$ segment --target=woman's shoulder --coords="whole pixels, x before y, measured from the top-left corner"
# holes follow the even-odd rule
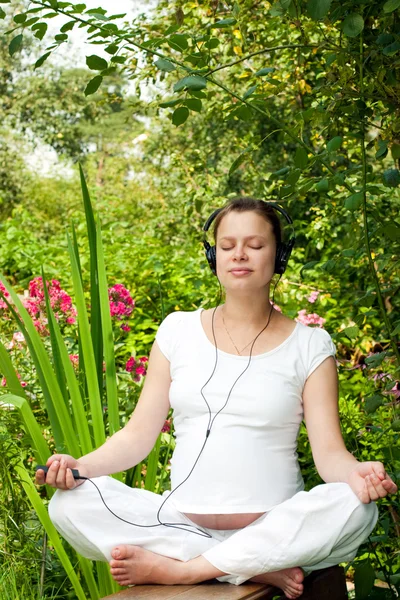
[[[162,320],[160,327],[175,327],[183,323],[187,323],[194,320],[198,318],[198,314],[201,309],[190,311],[185,311],[177,310],[170,313]]]

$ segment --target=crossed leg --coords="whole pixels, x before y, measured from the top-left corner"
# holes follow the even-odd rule
[[[110,561],[110,571],[112,576],[120,585],[145,584],[153,583],[166,585],[193,584],[227,575],[212,565],[202,556],[193,559],[185,562],[159,555],[138,546],[122,545],[115,548],[112,552],[113,560]],[[302,595],[304,574],[300,568],[289,568],[280,571],[262,574],[251,578],[250,581],[270,584],[283,590],[287,598],[294,599]]]

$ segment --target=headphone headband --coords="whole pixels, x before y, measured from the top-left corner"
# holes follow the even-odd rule
[[[264,201],[267,204],[282,214],[286,220],[292,227],[292,235],[286,243],[282,242],[278,243],[277,248],[274,273],[282,274],[285,270],[292,250],[295,243],[295,233],[293,225],[293,221],[289,214],[279,205],[277,203]],[[206,257],[212,271],[216,276],[216,245],[211,246],[204,235],[203,241]],[[218,208],[209,217],[203,227],[204,234],[208,231],[212,223],[223,208]]]

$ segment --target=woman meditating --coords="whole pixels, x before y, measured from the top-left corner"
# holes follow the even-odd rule
[[[338,382],[334,345],[327,331],[294,321],[275,309],[270,299],[270,285],[274,274],[284,272],[292,245],[283,244],[276,206],[243,196],[232,200],[206,223],[214,222],[215,248],[205,242],[207,259],[225,291],[225,303],[212,309],[172,313],[161,323],[150,355],[148,372],[138,404],[126,426],[97,450],[80,458],[57,454],[48,458],[46,482],[43,470],[37,471],[36,482],[58,488],[49,505],[49,515],[62,536],[81,554],[91,559],[109,561],[113,578],[122,585],[154,583],[163,584],[193,584],[214,578],[238,585],[248,580],[267,583],[282,588],[287,598],[298,598],[302,594],[304,576],[309,572],[354,559],[358,548],[373,530],[377,520],[376,500],[398,490],[380,462],[358,462],[345,448],[340,429],[338,410]],[[143,489],[133,489],[107,475],[129,469],[146,458],[154,445],[172,406],[177,444],[171,461],[171,490],[159,495]],[[305,492],[296,452],[298,430],[304,418],[316,467],[325,483]],[[71,468],[92,481],[74,480]]]

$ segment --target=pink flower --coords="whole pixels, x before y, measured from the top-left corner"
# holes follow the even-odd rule
[[[167,419],[164,424],[161,430],[161,432],[170,432],[171,428],[171,420],[169,419]]]
[[[9,294],[6,290],[5,286],[0,282],[0,292],[2,292],[6,298],[9,298]],[[0,297],[0,310],[4,309],[8,309],[8,307],[5,301]]]
[[[13,337],[11,341],[8,345],[8,349],[11,349],[15,347],[20,348],[22,348],[24,343],[26,343],[25,339],[22,333],[18,331],[13,334]]]
[[[320,293],[319,291],[312,291],[308,297],[307,296],[307,300],[311,303],[314,303],[318,297]]]
[[[77,354],[72,354],[70,355],[69,356],[70,360],[73,365],[73,366],[76,370],[79,366],[79,355]]]
[[[49,335],[46,327],[47,323],[46,317],[46,304],[42,277],[37,277],[29,282],[29,291],[30,297],[24,300],[23,304],[34,321],[35,326],[42,335]],[[77,312],[72,303],[71,297],[62,289],[58,280],[46,281],[50,301],[50,305],[54,313],[55,319],[61,324],[65,323],[70,324],[75,323],[75,319]]]
[[[134,369],[136,363],[134,357],[131,357],[127,362],[125,367],[127,372],[132,372]]]
[[[5,377],[3,377],[1,381],[1,386],[5,387],[6,385],[7,387],[7,381]],[[27,385],[28,384],[24,381],[20,381],[22,387],[26,387]],[[19,373],[16,373],[19,380],[21,380],[21,377]]]
[[[141,357],[139,360],[141,363],[147,363],[148,361],[148,357],[146,356]]]
[[[307,313],[306,309],[301,309],[303,310],[298,311],[298,317],[294,319],[306,325],[314,324],[320,327],[322,327],[326,320],[315,313],[309,314]]]
[[[144,366],[140,365],[141,366],[136,367],[135,371],[137,375],[145,376],[146,374],[146,370]]]
[[[115,318],[118,321],[127,321],[133,312],[134,306],[134,302],[128,290],[121,284],[116,284],[108,290],[111,316]],[[125,322],[121,327],[122,330],[129,332],[130,328]]]

